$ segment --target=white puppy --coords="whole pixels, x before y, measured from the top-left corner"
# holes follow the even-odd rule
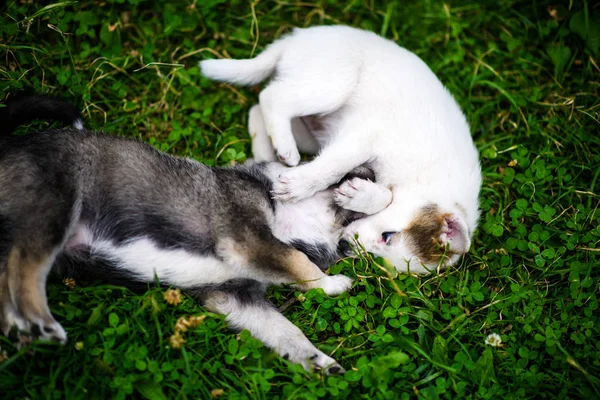
[[[345,240],[352,241],[356,236],[365,250],[389,259],[399,271],[423,272],[455,263],[469,248],[479,215],[478,195],[481,184],[481,173],[477,150],[474,146],[466,120],[455,100],[424,62],[414,54],[370,32],[342,26],[301,28],[275,42],[253,60],[207,60],[200,63],[203,74],[212,79],[248,85],[274,78],[260,94],[259,103],[250,112],[250,132],[257,161],[274,159],[273,149],[281,160],[290,166],[299,164],[299,151],[319,154],[312,162],[283,172],[274,188],[274,196],[287,202],[306,198],[338,181],[354,167],[367,163],[375,170],[377,182],[351,181],[341,187],[335,199],[343,207],[367,214],[390,203],[383,211],[351,223],[345,230]]]

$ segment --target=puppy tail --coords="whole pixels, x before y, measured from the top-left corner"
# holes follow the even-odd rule
[[[11,134],[18,126],[32,122],[34,120],[59,121],[63,123],[72,125],[76,130],[83,130],[83,124],[81,116],[78,110],[70,103],[60,98],[48,95],[30,94],[20,94],[9,99],[0,110],[0,134]]]
[[[284,47],[283,43],[284,39],[280,39],[269,46],[255,58],[238,60],[224,59],[204,60],[199,63],[200,68],[203,75],[213,80],[221,81],[243,85],[250,85],[257,84],[271,76],[274,72]]]

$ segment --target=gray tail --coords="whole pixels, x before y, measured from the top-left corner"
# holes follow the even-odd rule
[[[67,125],[72,125],[75,129],[82,130],[83,126],[81,115],[74,105],[63,99],[49,95],[29,94],[22,94],[11,98],[0,109],[0,135],[6,135],[12,133],[18,126],[29,123],[35,120],[58,121]]]

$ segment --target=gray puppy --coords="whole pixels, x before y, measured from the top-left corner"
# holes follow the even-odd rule
[[[47,276],[53,266],[64,273],[84,278],[97,278],[129,286],[146,285],[158,278],[162,285],[178,287],[197,297],[209,310],[227,315],[226,320],[236,329],[246,329],[280,355],[307,368],[325,369],[328,374],[344,371],[337,362],[314,347],[301,331],[272,306],[263,296],[269,284],[291,284],[301,290],[321,287],[328,295],[338,295],[350,288],[352,280],[342,275],[328,276],[321,270],[334,262],[343,223],[354,217],[335,205],[331,188],[299,203],[282,203],[272,199],[270,193],[273,183],[284,167],[276,163],[246,165],[229,168],[212,168],[192,160],[167,155],[142,142],[84,130],[72,105],[50,97],[34,96],[18,99],[2,109],[2,126],[7,127],[39,117],[71,121],[77,129],[51,130],[23,136],[0,135],[0,330],[6,335],[17,332],[39,338],[66,342],[66,333],[49,311],[45,288]]]

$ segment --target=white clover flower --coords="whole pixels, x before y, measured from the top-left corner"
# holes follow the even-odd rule
[[[495,333],[492,333],[487,336],[485,340],[485,344],[494,347],[498,347],[502,345],[502,340],[499,334]]]

